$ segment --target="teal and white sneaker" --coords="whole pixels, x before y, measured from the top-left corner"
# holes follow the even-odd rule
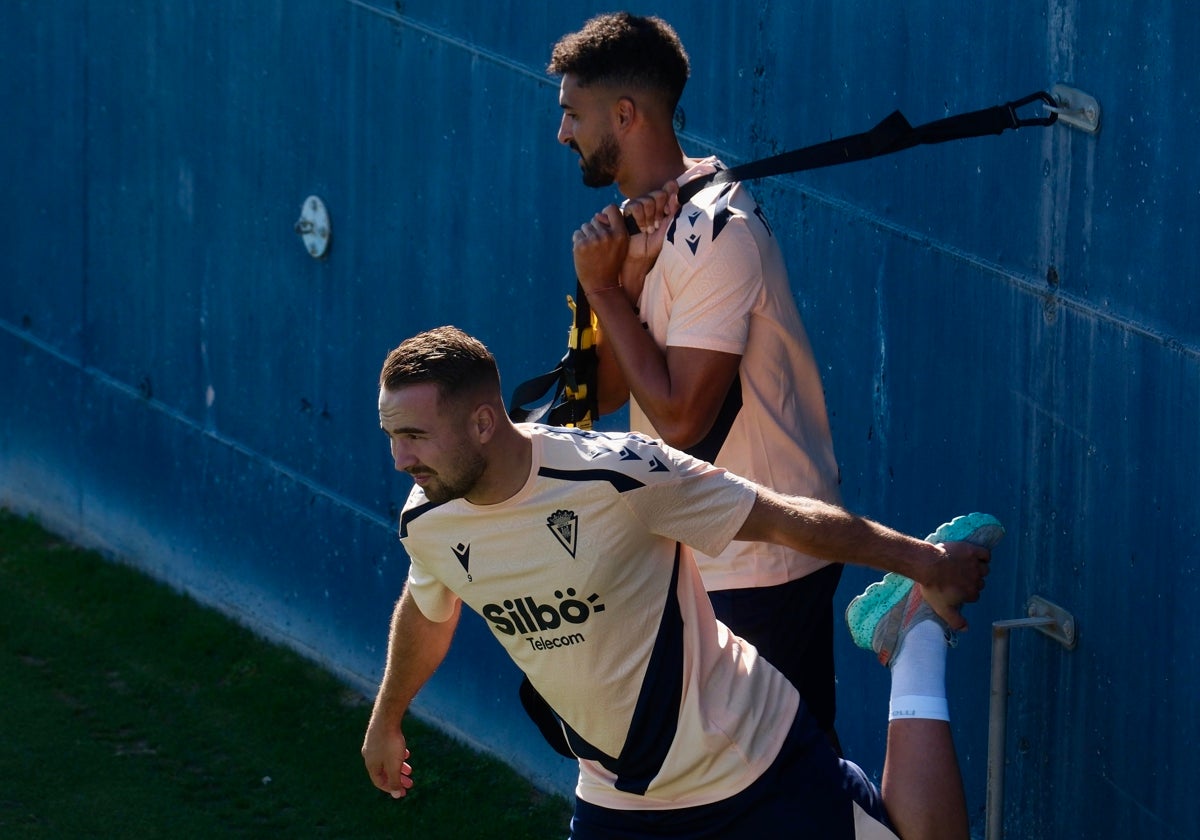
[[[898,573],[887,573],[882,580],[872,584],[848,605],[845,616],[852,638],[858,647],[876,652],[881,664],[888,666],[898,654],[909,628],[929,618],[937,620],[950,635],[949,629],[923,599],[920,585]],[[1004,528],[994,516],[982,513],[970,513],[943,524],[924,539],[931,543],[958,541],[968,542],[992,549],[1004,535]]]

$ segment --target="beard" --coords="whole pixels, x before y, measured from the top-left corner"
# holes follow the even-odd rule
[[[430,474],[430,480],[425,483],[422,489],[430,502],[439,504],[465,497],[477,484],[486,467],[486,459],[478,452],[465,453],[445,472],[431,472],[425,467],[413,468],[409,472],[425,472]]]
[[[601,141],[594,154],[590,156],[585,156],[576,145],[575,149],[580,155],[580,162],[583,183],[587,186],[593,188],[606,187],[614,183],[617,170],[620,160],[620,149],[614,136],[609,132]]]

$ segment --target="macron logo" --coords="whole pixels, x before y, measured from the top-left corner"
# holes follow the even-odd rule
[[[470,546],[460,543],[451,549],[457,559],[467,573],[468,581],[472,580],[469,572],[470,552]]]

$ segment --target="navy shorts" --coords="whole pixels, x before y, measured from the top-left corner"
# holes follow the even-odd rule
[[[664,837],[685,840],[755,840],[772,837],[808,837],[826,840],[856,840],[856,804],[873,823],[891,830],[880,794],[858,766],[837,757],[823,734],[802,706],[776,761],[750,787],[725,800],[706,805],[678,809],[651,811],[616,810],[599,807],[576,798],[570,840],[657,840]]]
[[[836,709],[833,634],[835,625],[832,602],[843,568],[841,564],[831,564],[804,577],[781,585],[752,589],[734,589],[711,592],[710,598],[717,618],[737,635],[749,642],[796,687],[822,730],[833,731]]]

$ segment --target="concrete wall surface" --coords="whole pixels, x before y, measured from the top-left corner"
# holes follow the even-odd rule
[[[593,2],[289,0],[11,2],[0,30],[0,186],[6,271],[0,283],[0,503],[133,564],[314,657],[369,693],[381,674],[388,618],[408,568],[394,528],[410,483],[393,472],[376,414],[376,373],[387,350],[417,330],[455,322],[494,349],[509,387],[556,362],[567,337],[571,231],[617,194],[581,186],[575,155],[557,145],[557,82],[543,72],[553,41],[605,7]],[[1043,596],[1074,615],[1079,643],[1070,651],[1031,629],[1012,633],[1004,817],[1009,837],[1198,838],[1200,810],[1186,805],[1200,780],[1189,745],[1200,743],[1197,476],[1200,471],[1200,165],[1193,150],[1200,113],[1200,15],[1191,3],[1055,0],[1002,4],[753,2],[700,4],[632,2],[673,22],[691,53],[694,74],[680,106],[685,150],[737,163],[868,128],[897,108],[915,123],[994,105],[1064,82],[1098,99],[1103,123],[1097,135],[1059,125],[910,150],[891,157],[762,181],[754,188],[785,248],[795,294],[822,368],[847,507],[921,536],[955,513],[986,509],[1008,526],[986,592],[950,661],[950,706],[976,835],[984,832],[991,623],[1024,615],[1029,596]],[[420,698],[420,713],[497,753],[543,785],[569,792],[574,767],[546,749],[516,703],[517,674],[478,618],[464,619],[449,660]],[[839,729],[848,754],[874,774],[882,766],[888,675],[839,635]],[[334,230],[328,254],[313,259],[293,228],[308,195],[326,203]],[[875,576],[849,568],[837,596],[840,608]]]

